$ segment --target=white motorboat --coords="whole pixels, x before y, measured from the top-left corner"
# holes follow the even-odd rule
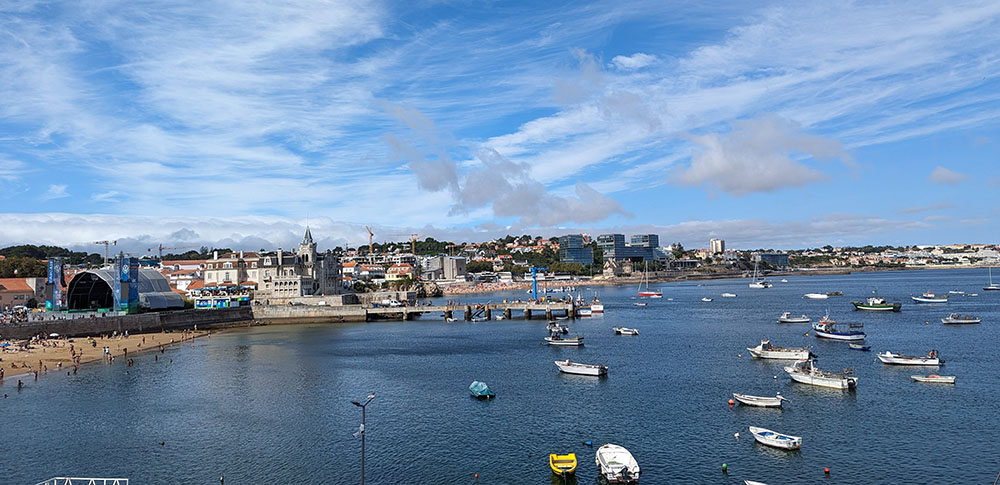
[[[957,313],[952,313],[947,317],[941,319],[943,324],[977,324],[981,323],[981,318],[969,315],[961,315]]]
[[[802,438],[800,437],[783,434],[768,429],[750,426],[749,429],[757,442],[765,445],[788,450],[800,449],[802,442]]]
[[[588,307],[584,307],[582,308],[578,308],[577,311],[577,316],[585,317],[588,316],[592,316],[592,309]]]
[[[618,335],[631,335],[635,336],[639,335],[639,331],[635,328],[619,327],[613,327],[614,332]]]
[[[957,290],[949,290],[948,294],[965,294],[965,291]]]
[[[859,378],[852,375],[854,371],[846,370],[839,374],[820,370],[815,367],[812,360],[801,360],[790,366],[783,367],[794,381],[805,384],[838,389],[847,389],[856,387]]]
[[[602,365],[577,363],[566,360],[564,361],[554,361],[555,365],[564,373],[580,375],[597,376],[606,375],[609,367]]]
[[[775,359],[798,360],[810,358],[810,350],[807,348],[789,348],[775,347],[766,339],[762,339],[760,344],[756,347],[747,349],[754,358],[769,359]]]
[[[584,337],[562,338],[557,334],[544,338],[548,345],[555,346],[584,346]]]
[[[760,407],[782,407],[782,402],[787,400],[779,393],[774,397],[765,397],[734,393],[734,399],[744,405]]]
[[[702,300],[700,301],[705,302],[712,302],[713,300],[712,298],[704,297],[700,299]]]
[[[822,293],[808,293],[803,296],[808,299],[822,299],[824,300],[829,298],[829,295]]]
[[[780,280],[781,283],[788,283],[788,280],[783,278],[783,279]]]
[[[911,356],[887,351],[877,354],[878,359],[886,364],[899,365],[940,366],[944,361],[940,359],[936,350],[932,350],[925,356]]]
[[[590,302],[590,306],[592,313],[604,313],[604,306],[602,302],[595,296]]]
[[[749,480],[744,480],[744,485],[768,485],[764,482],[761,482]]]
[[[636,306],[643,307],[647,306],[647,303],[645,302],[634,302],[633,305]]]
[[[641,471],[636,461],[630,452],[623,447],[612,444],[605,444],[598,449],[596,453],[595,461],[600,470],[600,475],[604,476],[608,483],[638,483]]]
[[[928,383],[955,384],[956,376],[944,376],[933,374],[925,376],[917,375],[910,376],[914,381]]]
[[[924,292],[920,297],[916,296],[910,295],[914,302],[919,303],[947,303],[949,295],[945,294],[944,296],[938,295],[928,291],[929,292]]]
[[[813,325],[813,333],[818,338],[848,341],[860,341],[866,338],[866,333],[862,330],[864,324],[849,324],[845,330],[842,325],[838,327],[836,323],[827,319]]]
[[[811,318],[804,314],[800,316],[793,316],[787,311],[778,317],[777,323],[810,323]]]
[[[737,297],[737,294],[731,293],[725,292],[727,293],[722,293],[721,296],[725,298],[733,298]]]

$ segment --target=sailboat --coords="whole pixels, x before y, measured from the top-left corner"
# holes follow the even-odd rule
[[[650,290],[648,286],[648,262],[647,262],[639,285],[638,292],[638,296],[643,297],[662,298],[662,291],[658,290]]]
[[[762,277],[758,277],[758,272],[759,256],[755,263],[753,277],[753,281],[749,284],[749,288],[768,288],[772,287],[772,284]]]
[[[997,284],[993,283],[992,276],[992,269],[990,266],[989,271],[989,276],[990,282],[988,286],[984,287],[983,286],[983,290],[988,291],[1000,291],[1000,284]]]

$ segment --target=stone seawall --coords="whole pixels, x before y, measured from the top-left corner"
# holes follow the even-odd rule
[[[252,321],[255,317],[249,307],[208,310],[183,310],[168,312],[148,313],[133,315],[95,317],[67,318],[30,323],[14,327],[0,327],[0,338],[26,339],[35,335],[56,333],[70,337],[77,336],[107,334],[114,332],[146,332],[190,328],[196,325],[203,329],[224,327]]]
[[[364,322],[367,317],[366,309],[360,305],[356,306],[273,306],[253,306],[253,314],[255,319],[271,324],[296,323],[324,323],[347,322]]]

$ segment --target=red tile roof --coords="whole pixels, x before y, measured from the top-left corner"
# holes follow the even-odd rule
[[[0,278],[0,292],[35,292],[26,282],[24,278]]]

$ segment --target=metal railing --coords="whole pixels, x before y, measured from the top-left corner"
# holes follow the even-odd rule
[[[93,478],[71,477],[55,477],[39,483],[35,485],[129,485],[129,479],[123,478]]]

